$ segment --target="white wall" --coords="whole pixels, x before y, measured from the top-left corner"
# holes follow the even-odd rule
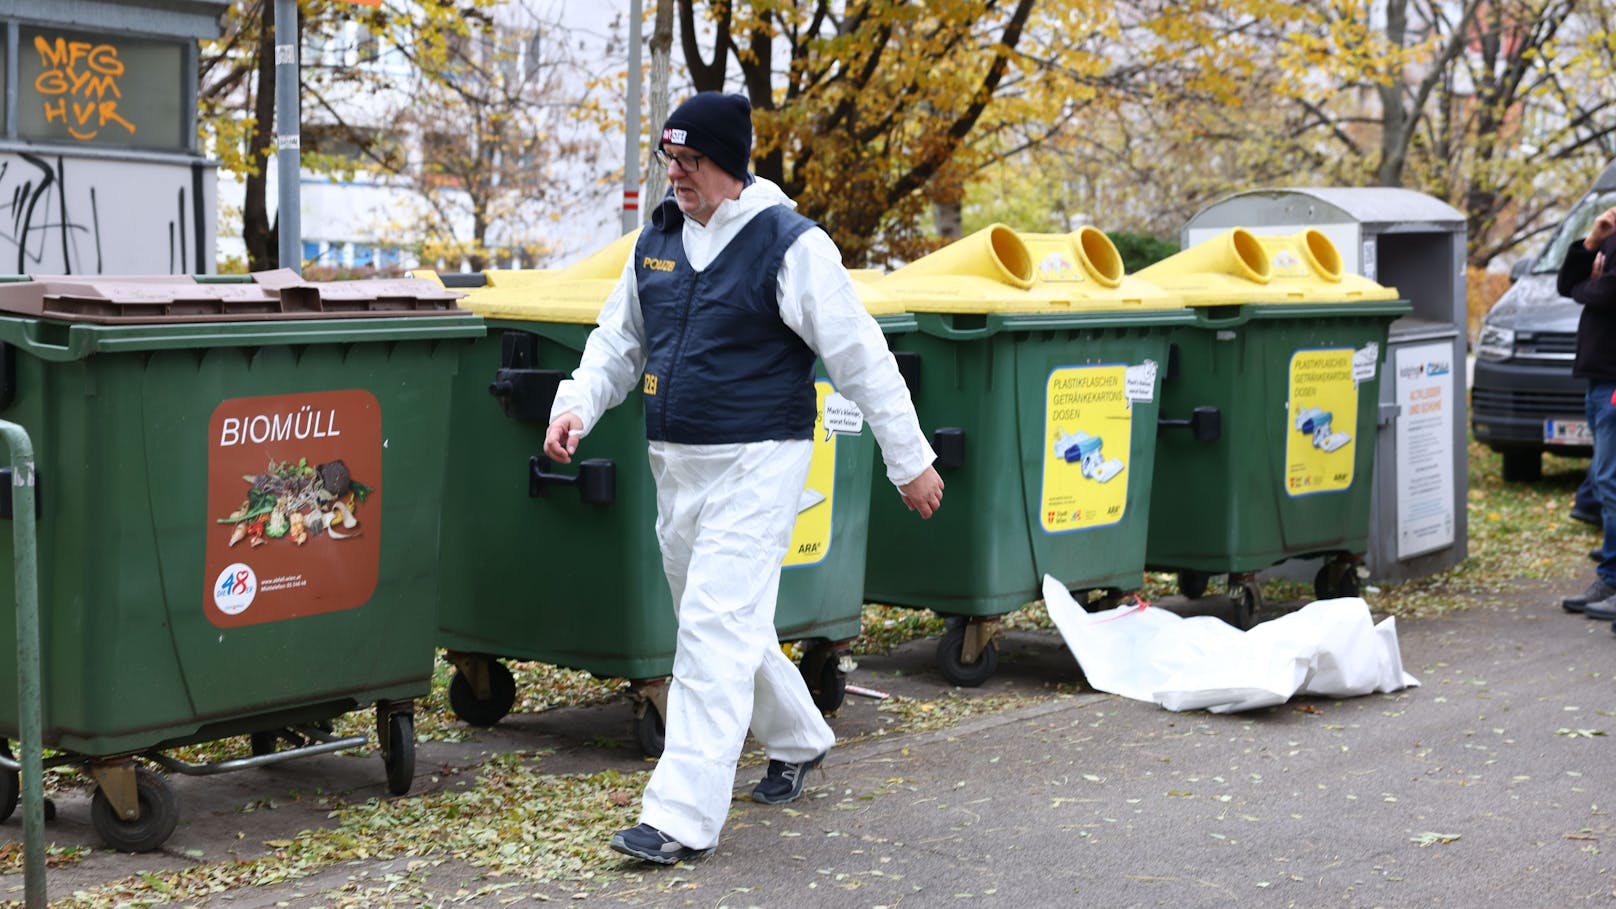
[[[0,149],[0,273],[47,274],[188,274],[213,271],[215,259],[216,204],[214,167],[204,161],[181,158],[166,160],[136,160],[37,150]]]

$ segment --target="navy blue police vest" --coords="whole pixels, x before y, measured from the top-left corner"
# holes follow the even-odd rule
[[[782,321],[778,310],[777,277],[787,248],[815,223],[783,206],[772,206],[757,214],[700,274],[689,265],[682,242],[683,215],[671,198],[663,202],[637,241],[634,256],[638,295],[645,328],[647,356],[643,385],[648,439],[688,444],[711,444],[811,438],[817,412],[813,351]]]

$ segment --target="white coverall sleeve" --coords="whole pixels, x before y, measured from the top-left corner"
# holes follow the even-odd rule
[[[778,277],[778,299],[782,320],[818,354],[839,394],[854,401],[870,424],[883,455],[889,480],[897,487],[916,479],[936,458],[921,429],[910,395],[878,325],[859,299],[833,242],[821,229],[809,229],[786,251]]]
[[[643,317],[638,301],[632,255],[618,283],[608,297],[597,320],[597,326],[589,335],[579,364],[571,378],[560,383],[551,410],[551,421],[569,410],[582,419],[584,432],[590,431],[605,411],[622,402],[643,373],[646,361]]]

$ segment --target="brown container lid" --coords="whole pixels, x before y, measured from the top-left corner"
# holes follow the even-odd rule
[[[431,280],[407,278],[320,282],[305,281],[289,269],[253,273],[251,282],[201,283],[186,275],[74,276],[33,276],[31,281],[0,284],[0,311],[28,316],[107,324],[239,321],[282,319],[388,317],[411,315],[471,314],[455,304],[464,293],[450,290]]]

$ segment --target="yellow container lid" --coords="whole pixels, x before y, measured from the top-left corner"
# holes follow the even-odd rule
[[[1036,282],[1029,251],[1016,234],[1003,224],[994,224],[900,268],[880,280],[880,287],[907,311],[973,313],[1013,311],[1032,307],[1029,292]]]
[[[1397,300],[1397,290],[1345,271],[1339,251],[1324,233],[1311,229],[1295,234],[1259,236],[1244,228],[1236,227],[1141,270],[1137,275],[1183,297],[1186,306]]]
[[[865,268],[847,270],[854,290],[869,313],[873,316],[901,315],[905,312],[903,301],[893,296],[884,282],[884,272],[879,269]]]
[[[560,269],[530,270],[526,269],[490,270],[484,272],[486,286],[468,289],[462,306],[486,318],[592,325],[598,321],[600,311],[626,265],[638,236],[638,230],[627,234],[570,266]]]
[[[1268,286],[1286,302],[1349,302],[1363,300],[1395,300],[1399,298],[1396,288],[1385,286],[1362,276],[1345,271],[1338,249],[1326,235],[1313,228],[1298,233],[1285,235],[1261,235],[1256,238],[1268,254],[1272,275]]]
[[[1183,299],[1139,277],[1126,275],[1120,254],[1110,239],[1100,230],[1090,225],[1068,234],[1019,234],[1034,262],[1042,290],[1059,294],[1067,300],[1071,308],[1085,311],[1183,308]],[[1051,308],[1061,305],[1055,302],[1047,305]]]
[[[1146,308],[1182,308],[1181,300],[1162,289],[1124,275],[1121,260],[1109,238],[1091,226],[1069,234],[1020,234],[1001,224],[994,224],[891,273],[881,282],[887,292],[910,312],[978,314],[1107,312]]]
[[[1267,251],[1254,235],[1245,229],[1237,227],[1182,251],[1140,270],[1137,276],[1181,297],[1186,307],[1279,301],[1267,287],[1272,278],[1272,265]]]
[[[621,277],[640,232],[635,230],[566,268],[550,270],[491,270],[484,272],[486,285],[479,288],[466,288],[461,306],[487,318],[594,325],[598,320],[600,310]],[[879,284],[882,273],[875,269],[850,270],[853,286],[870,314],[878,316],[904,313],[904,305]],[[434,272],[416,269],[415,276],[437,278]]]

